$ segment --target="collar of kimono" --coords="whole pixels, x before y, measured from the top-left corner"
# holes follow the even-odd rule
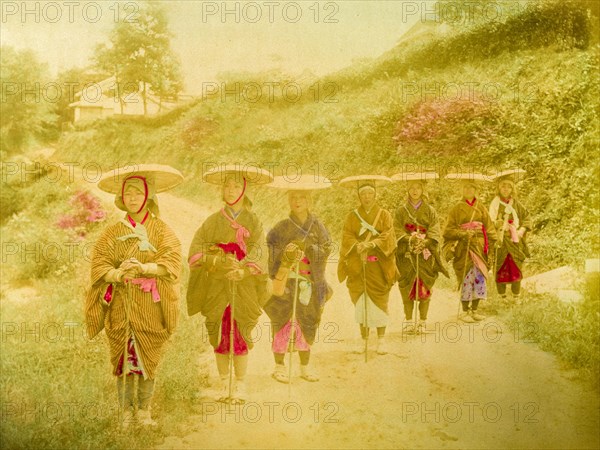
[[[231,228],[235,229],[236,233],[236,242],[241,250],[246,255],[247,247],[244,239],[250,237],[250,232],[244,227],[235,220],[228,216],[224,208],[221,211],[222,215],[229,221]]]
[[[470,201],[467,199],[465,199],[465,201],[468,205],[472,207],[476,203],[477,199],[477,198],[474,197],[472,201]]]
[[[124,192],[127,181],[131,179],[140,179],[143,181],[144,189],[144,201],[141,206],[139,210],[135,213],[140,213],[146,205],[149,193],[149,191],[147,183],[146,178],[138,175],[134,175],[125,179],[122,185],[121,200],[124,205]]]
[[[500,196],[499,195],[500,200],[504,203],[508,204],[512,199],[512,197],[505,198]]]
[[[226,209],[226,212],[235,220],[238,218],[242,211],[242,209],[241,209],[237,212],[235,212],[232,208],[228,206]]]
[[[307,235],[312,227],[314,221],[313,217],[309,212],[307,215],[307,219],[304,223],[300,223],[299,219],[294,213],[290,213],[289,217],[288,218],[292,224],[293,224],[306,235]],[[303,226],[308,223],[309,225],[307,229]]]
[[[225,202],[228,206],[232,206],[238,203],[243,197],[244,196],[247,185],[247,182],[245,176],[243,179],[243,188],[241,193],[237,199],[234,202],[230,203],[226,201]]]
[[[357,217],[359,220],[361,227],[358,234],[360,236],[366,232],[368,231],[372,233],[372,236],[378,236],[380,233],[376,230],[374,226],[370,224],[360,215],[358,210],[355,209],[354,212]]]
[[[422,204],[423,202],[423,200],[421,198],[417,203],[413,203],[411,199],[409,199],[409,202],[412,207],[416,210],[418,210]]]
[[[127,218],[129,222],[135,229],[136,226],[136,222],[128,213]],[[146,221],[149,216],[149,212],[148,210],[140,223],[143,225]]]

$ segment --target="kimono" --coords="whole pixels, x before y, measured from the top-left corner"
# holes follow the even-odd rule
[[[529,213],[521,203],[515,199],[511,199],[507,202],[502,201],[498,196],[492,202],[490,206],[490,216],[495,225],[499,235],[497,239],[501,240],[501,244],[495,251],[495,258],[496,282],[501,283],[510,283],[522,280],[522,267],[524,262],[530,255],[525,236],[519,238],[517,231],[522,227],[529,231],[533,228]],[[513,210],[508,214],[504,211],[508,208]]]
[[[376,308],[373,314],[369,313],[369,326],[385,326],[383,314],[387,315],[388,309],[389,292],[397,278],[397,271],[395,261],[396,238],[394,231],[392,215],[375,204],[369,213],[361,206],[347,215],[343,231],[338,268],[338,279],[342,282],[347,279],[346,284],[350,294],[351,300],[357,308],[357,322],[363,323],[359,312],[362,308],[358,303],[364,292],[366,283],[366,294]],[[368,250],[365,263],[356,249],[357,244],[367,240],[375,243],[375,248]],[[371,318],[376,322],[380,323],[371,323]],[[364,266],[365,276],[362,275]]]
[[[475,286],[476,298],[486,298],[487,277],[489,265],[488,261],[490,250],[494,246],[496,239],[495,227],[489,216],[487,209],[475,198],[472,203],[464,199],[450,210],[447,223],[443,233],[444,243],[443,252],[447,260],[453,259],[453,267],[459,283],[463,288],[463,301],[468,301],[474,299],[464,290],[470,284]],[[469,240],[467,230],[473,230],[475,233]]]
[[[229,339],[231,304],[233,297],[235,301],[233,310],[234,328],[234,346],[236,354],[246,354],[253,346],[252,333],[262,312],[262,306],[268,297],[267,286],[267,261],[268,253],[265,247],[263,229],[258,217],[252,212],[245,208],[240,211],[238,216],[234,220],[229,209],[223,209],[209,216],[195,234],[189,252],[190,275],[187,296],[188,315],[192,316],[200,312],[204,317],[210,343],[217,353],[227,353],[229,346]],[[202,263],[202,255],[222,255],[226,253],[234,254],[237,260],[241,262],[248,274],[242,280],[233,282],[224,277],[226,273],[210,264]]]
[[[440,259],[439,250],[441,238],[441,232],[438,218],[434,208],[422,201],[417,209],[409,202],[398,207],[395,213],[394,222],[395,233],[398,240],[398,247],[396,251],[396,262],[399,274],[398,283],[404,300],[415,300],[417,292],[417,257],[419,270],[418,283],[418,289],[419,299],[430,299],[432,288],[440,271],[447,277],[449,276]],[[423,252],[417,255],[412,252],[409,244],[411,236],[418,235],[430,241]]]
[[[269,274],[271,278],[275,278],[285,256],[285,247],[292,242],[297,244],[304,252],[304,258],[300,261],[298,275],[292,272],[288,277],[283,296],[272,295],[264,308],[272,323],[273,331],[275,336],[291,320],[297,278],[298,282],[298,299],[296,305],[296,319],[300,329],[299,335],[309,345],[313,344],[323,309],[325,303],[331,291],[325,279],[325,271],[332,244],[329,232],[318,218],[309,213],[307,220],[303,223],[292,213],[290,217],[277,223],[267,236],[267,242],[269,249]]]
[[[96,243],[92,254],[91,271],[91,287],[86,294],[85,315],[88,334],[92,339],[104,328],[108,338],[110,350],[110,357],[114,375],[120,375],[122,369],[125,343],[129,338],[129,357],[137,357],[136,366],[140,367],[145,379],[154,379],[162,354],[163,345],[175,330],[179,312],[179,279],[181,271],[181,248],[179,240],[168,226],[162,220],[150,215],[143,224],[123,220],[108,227]],[[134,279],[129,283],[107,283],[104,278],[108,271],[119,267],[122,261],[134,257],[142,263],[155,263],[166,268],[167,272],[165,276],[149,275]],[[130,335],[127,334],[126,312],[128,318]]]

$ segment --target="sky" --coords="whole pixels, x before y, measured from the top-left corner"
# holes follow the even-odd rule
[[[342,69],[358,59],[377,57],[394,46],[402,34],[426,14],[425,2],[385,1],[380,0],[320,2],[314,0],[244,2],[232,1],[206,1],[192,0],[162,2],[168,15],[170,29],[174,36],[170,44],[181,61],[186,93],[198,93],[203,82],[214,82],[218,73],[225,71],[260,71],[277,68],[296,75],[308,70],[319,76]],[[52,74],[74,67],[83,67],[90,64],[96,44],[108,41],[109,34],[116,22],[131,18],[140,4],[134,1],[11,1],[1,0],[0,38],[2,45],[9,45],[19,49],[29,48],[36,52],[40,60],[47,62]]]

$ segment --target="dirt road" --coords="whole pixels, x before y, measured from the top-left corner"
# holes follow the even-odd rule
[[[336,282],[334,263],[328,266],[328,278],[336,293],[325,308],[317,342],[313,347],[312,362],[322,379],[313,384],[300,380],[297,369],[290,389],[269,377],[273,367],[267,318],[264,314],[257,328],[255,349],[251,353],[247,380],[250,399],[245,406],[228,406],[212,401],[210,387],[196,404],[197,415],[188,418],[188,435],[166,437],[158,449],[202,448],[520,448],[600,448],[598,394],[576,379],[575,372],[563,369],[555,357],[527,341],[527,329],[512,330],[492,316],[480,324],[462,325],[456,323],[457,295],[442,284],[434,291],[428,324],[430,333],[418,337],[401,335],[402,318],[400,296],[395,287],[392,292],[388,341],[391,353],[378,356],[374,351],[375,338],[372,334],[368,362],[350,351],[359,344],[358,331],[345,287]],[[180,237],[185,252],[196,228],[207,212],[188,201],[161,194],[161,212]],[[216,371],[210,351],[200,357],[212,383],[216,380]],[[184,222],[172,220],[186,210],[188,219]]]

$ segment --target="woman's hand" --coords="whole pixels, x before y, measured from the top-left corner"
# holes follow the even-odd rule
[[[240,265],[236,258],[230,254],[225,255],[219,254],[214,256],[215,260],[214,261],[214,267],[218,270],[228,272],[239,269]]]
[[[375,247],[375,243],[373,242],[361,242],[357,244],[357,250],[359,254],[362,254],[370,249],[376,248]]]
[[[245,276],[245,271],[243,268],[239,268],[226,273],[225,277],[229,280],[234,281],[241,281]]]
[[[286,245],[284,249],[284,253],[285,263],[289,264],[293,264],[301,260],[304,255],[303,252],[297,244],[291,242]]]

